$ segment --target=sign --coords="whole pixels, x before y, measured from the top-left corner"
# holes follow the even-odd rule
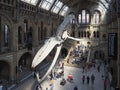
[[[112,59],[117,59],[117,33],[109,33],[108,36],[108,57]]]

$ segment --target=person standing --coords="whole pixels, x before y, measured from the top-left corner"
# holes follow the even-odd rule
[[[22,65],[20,65],[19,68],[20,72],[22,72]]]
[[[88,75],[87,77],[87,84],[89,84],[89,79],[90,79]]]
[[[92,73],[91,78],[91,83],[94,84],[95,77]]]
[[[50,90],[53,90],[54,84],[54,79],[50,80]]]
[[[77,85],[76,87],[75,85],[74,90],[78,90]]]
[[[100,72],[100,66],[98,64],[97,69],[97,71]]]
[[[106,90],[107,84],[107,82],[105,78],[104,80],[104,90]]]
[[[82,79],[83,85],[85,81],[85,74],[84,76],[83,74]]]
[[[36,90],[42,90],[42,88],[40,84],[39,84],[36,86]]]
[[[84,73],[84,69],[85,67],[84,66],[82,67],[83,69],[82,73]]]
[[[69,58],[67,61],[68,65],[69,63]]]

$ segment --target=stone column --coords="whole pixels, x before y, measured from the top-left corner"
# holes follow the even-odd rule
[[[35,26],[34,24],[33,36],[33,46],[35,47],[39,45],[38,34],[38,24],[36,24]]]
[[[17,22],[14,22],[12,32],[12,39],[11,37],[12,41],[12,46],[13,56],[13,60],[11,64],[11,72],[10,77],[15,80],[17,81],[18,77],[18,72],[16,72],[17,67],[16,69],[17,66],[18,68],[18,59],[19,61],[18,56],[18,26]]]
[[[117,88],[119,88],[120,90],[120,16],[118,19],[118,35],[117,33],[118,37],[118,51],[117,64],[117,75],[118,73],[117,78]]]

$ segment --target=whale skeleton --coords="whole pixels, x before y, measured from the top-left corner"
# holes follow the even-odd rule
[[[32,64],[32,68],[34,68],[43,61],[44,61],[44,60],[54,48],[55,47],[57,47],[57,49],[53,60],[52,63],[47,71],[41,79],[39,79],[39,75],[40,74],[36,73],[37,79],[39,83],[43,81],[51,71],[52,69],[55,65],[59,56],[60,50],[61,52],[62,44],[66,39],[71,39],[76,41],[80,41],[84,39],[82,39],[71,37],[69,35],[68,29],[66,29],[70,24],[70,22],[74,19],[75,21],[74,15],[72,14],[68,14],[70,15],[66,16],[64,20],[60,25],[57,30],[57,36],[55,37],[51,37],[47,40],[46,40],[44,44],[38,51],[33,60]]]

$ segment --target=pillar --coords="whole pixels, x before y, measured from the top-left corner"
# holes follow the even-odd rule
[[[13,56],[13,60],[11,62],[11,70],[12,70],[10,75],[13,80],[17,81],[18,79],[18,71],[17,73],[18,62],[19,58],[18,57],[18,26],[17,22],[14,22],[12,32],[12,39],[11,37],[12,41],[12,46]]]

